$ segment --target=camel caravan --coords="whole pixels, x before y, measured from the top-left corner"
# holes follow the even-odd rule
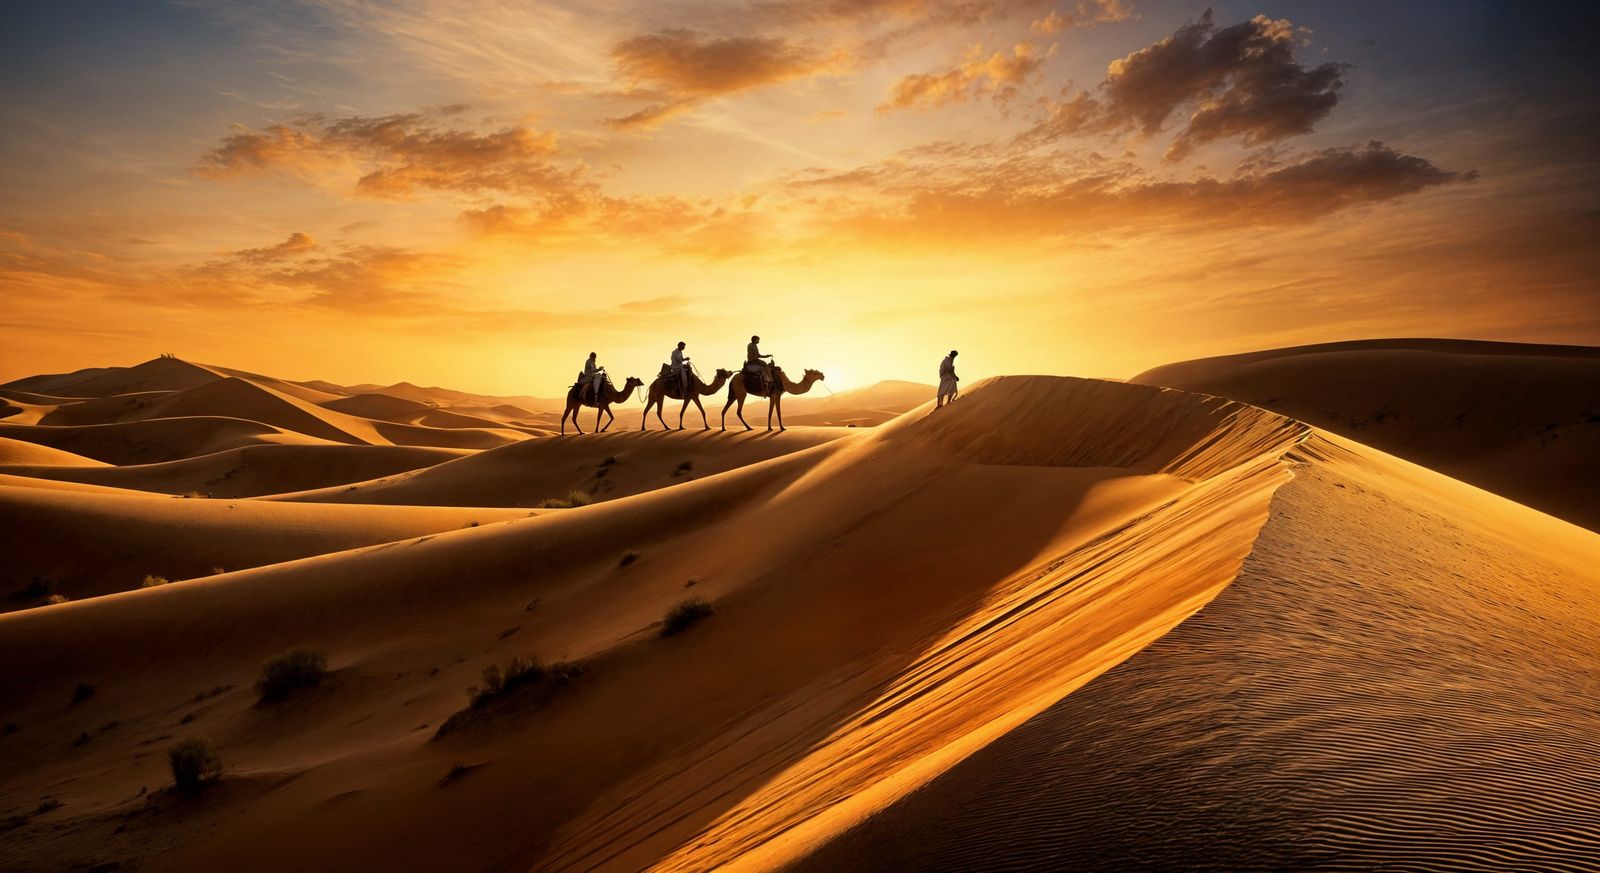
[[[743,368],[737,373],[718,367],[710,383],[704,380],[685,353],[686,343],[680,341],[645,392],[645,407],[640,429],[646,430],[652,408],[664,429],[674,429],[662,417],[665,400],[681,401],[677,429],[683,430],[686,411],[691,402],[699,410],[705,430],[710,428],[701,397],[715,394],[726,386],[729,393],[721,415],[721,429],[725,431],[727,410],[736,406],[736,415],[747,431],[753,429],[742,415],[746,399],[753,396],[768,399],[767,430],[772,430],[772,418],[776,415],[780,432],[786,430],[782,417],[782,397],[787,394],[805,394],[826,378],[819,370],[806,369],[800,381],[792,381],[772,358],[759,350],[760,336],[752,336]],[[603,366],[599,366],[596,353],[591,352],[576,382],[569,389],[561,422],[562,435],[569,417],[579,434],[578,415],[583,407],[596,408],[595,432],[605,432],[616,419],[610,410],[612,404],[628,402],[635,389],[645,387],[642,379],[629,376],[620,390],[611,383]],[[959,379],[954,368],[958,352],[953,350],[940,362],[936,409],[941,409],[959,397]]]
[[[738,374],[718,367],[711,382],[704,381],[685,352],[686,344],[681,341],[645,391],[646,402],[640,430],[647,430],[648,416],[653,408],[664,429],[672,429],[661,414],[666,400],[680,401],[678,429],[683,430],[686,411],[691,401],[700,412],[704,429],[709,429],[709,422],[700,397],[713,395],[727,385],[728,397],[722,412],[721,429],[726,430],[726,416],[729,409],[737,406],[736,415],[747,431],[753,429],[743,417],[743,407],[748,396],[768,399],[767,429],[771,431],[773,415],[777,416],[779,431],[787,430],[782,421],[782,397],[786,394],[805,394],[826,377],[820,371],[807,369],[798,382],[791,380],[769,355],[762,354],[759,348],[760,336],[753,336],[747,348],[746,363]],[[560,428],[563,435],[569,417],[578,433],[584,433],[578,423],[579,412],[585,407],[596,409],[595,432],[605,432],[616,419],[610,408],[614,404],[628,402],[635,389],[644,387],[644,381],[636,377],[627,377],[622,389],[617,389],[598,360],[596,353],[591,352],[577,380],[568,391]]]

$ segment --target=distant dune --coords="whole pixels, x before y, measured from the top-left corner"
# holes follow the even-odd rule
[[[1600,348],[1447,340],[1401,339],[1326,344],[1191,361],[1150,370],[1133,380],[1225,396],[1271,409],[1397,455],[1598,531],[1600,526]]]
[[[440,389],[296,383],[209,366],[210,380],[169,360],[25,381],[10,392],[128,389],[119,394],[6,396],[84,424],[0,424],[0,649],[1,869],[769,870],[1168,869],[1580,869],[1600,852],[1600,712],[1593,707],[1600,621],[1600,535],[1256,403],[1153,385],[1035,375],[974,382],[953,405],[934,411],[927,387],[902,382],[808,401],[791,416],[835,423],[786,431],[661,431],[554,436],[503,425],[545,411]],[[1526,441],[1528,424],[1564,408],[1532,382],[1529,417],[1509,428],[1460,379],[1510,393],[1515,378],[1460,349],[1358,348],[1258,360],[1245,369],[1357,354],[1332,368],[1367,376],[1330,395],[1308,369],[1306,398],[1362,402],[1390,369],[1403,387],[1357,431],[1412,437],[1394,418],[1462,453],[1513,439],[1504,456],[1566,463],[1582,427]],[[327,678],[278,702],[261,702],[253,685],[265,661],[296,646],[327,655]],[[204,734],[225,764],[222,780],[192,799],[172,791],[166,748]],[[1491,356],[1553,394],[1584,390],[1575,353]],[[567,667],[497,695],[485,670],[528,655]],[[429,427],[432,413],[500,423],[501,427]],[[397,446],[407,438],[482,441],[449,449]]]
[[[28,445],[5,439],[0,445],[0,473],[178,495],[195,492],[217,498],[251,497],[337,486],[400,473],[460,458],[471,453],[467,450],[390,446],[306,445],[256,445],[167,462],[141,465],[104,466],[83,458],[78,466],[61,466],[67,461],[4,461],[6,444]],[[68,458],[77,457],[42,447],[33,448]]]

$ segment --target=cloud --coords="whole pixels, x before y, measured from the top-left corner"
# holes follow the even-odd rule
[[[1052,106],[1049,116],[1021,137],[1024,141],[1046,142],[1066,136],[1133,130],[1147,136],[1160,132],[1180,107],[1192,110],[1167,151],[1168,160],[1179,160],[1200,146],[1213,141],[1236,139],[1248,146],[1263,145],[1308,132],[1335,108],[1347,65],[1332,62],[1308,69],[1295,60],[1296,31],[1290,21],[1257,16],[1246,22],[1218,29],[1208,9],[1200,18],[1154,44],[1110,63],[1105,80],[1094,93],[1080,92]]]
[[[1080,0],[1069,10],[1052,10],[1044,18],[1033,21],[1031,25],[1033,32],[1044,35],[1056,35],[1071,29],[1102,23],[1112,23],[1128,20],[1135,17],[1131,7],[1123,0]]]
[[[662,103],[610,121],[614,126],[625,129],[654,127],[709,98],[755,89],[828,71],[838,62],[833,55],[775,37],[713,37],[695,30],[675,28],[635,36],[615,44],[611,56],[619,74],[636,85],[655,89],[662,97]]]
[[[294,231],[285,241],[274,246],[243,250],[235,253],[235,257],[250,263],[261,263],[275,261],[312,251],[318,248],[318,244],[309,234]]]
[[[354,185],[357,194],[388,199],[406,199],[421,189],[461,193],[510,192],[559,197],[585,185],[586,166],[555,162],[560,149],[557,135],[518,124],[488,133],[442,126],[431,115],[413,113],[377,117],[355,116],[336,118],[313,114],[257,131],[243,128],[203,155],[195,172],[218,182],[276,171],[305,175],[353,166],[363,173]],[[441,111],[445,116],[460,114],[455,106]]]
[[[1000,51],[984,57],[981,46],[975,46],[969,51],[967,61],[941,74],[914,74],[900,79],[891,86],[887,99],[875,110],[881,115],[908,108],[938,108],[953,102],[964,102],[975,97],[988,97],[1003,104],[1016,95],[1020,86],[1036,74],[1049,54],[1037,55],[1032,43],[1017,43],[1009,56]]]
[[[1425,159],[1397,152],[1373,141],[1363,146],[1322,150],[1276,166],[1223,180],[1204,176],[1178,181],[1155,179],[1134,165],[1086,154],[1071,162],[1060,156],[1011,155],[970,160],[927,161],[903,158],[848,173],[807,179],[800,185],[838,190],[842,196],[830,209],[838,217],[838,229],[848,235],[894,242],[962,243],[1002,238],[1083,237],[1106,233],[1128,236],[1152,232],[1201,233],[1308,223],[1344,210],[1389,201],[1434,187],[1472,180],[1476,174],[1445,171]]]

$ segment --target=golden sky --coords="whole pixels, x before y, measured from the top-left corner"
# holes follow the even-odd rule
[[[348,383],[407,381],[503,394],[558,394],[591,350],[616,374],[650,375],[680,338],[703,366],[735,366],[751,333],[784,365],[824,369],[834,390],[891,378],[932,381],[943,352],[959,347],[964,378],[1025,371],[1123,377],[1174,359],[1310,342],[1382,336],[1442,336],[1600,344],[1593,72],[1559,5],[1534,16],[1508,4],[1212,4],[1134,0],[844,0],[497,2],[454,0],[17,4],[5,8],[0,189],[0,377],[136,362],[164,353],[282,376]]]

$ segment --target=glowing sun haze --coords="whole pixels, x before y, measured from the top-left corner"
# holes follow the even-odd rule
[[[959,347],[967,378],[1010,371],[1119,376],[1187,357],[1334,339],[1421,335],[1600,344],[1593,66],[1581,41],[1594,22],[1584,7],[1443,2],[1394,4],[1192,3],[1143,0],[765,0],[758,2],[185,1],[168,3],[10,3],[4,8],[0,156],[0,377],[140,361],[161,352],[285,376],[349,383],[405,380],[503,394],[556,394],[593,349],[615,374],[650,375],[680,338],[703,367],[735,366],[752,332],[788,366],[824,369],[834,389],[892,378],[931,381],[943,352]]]

